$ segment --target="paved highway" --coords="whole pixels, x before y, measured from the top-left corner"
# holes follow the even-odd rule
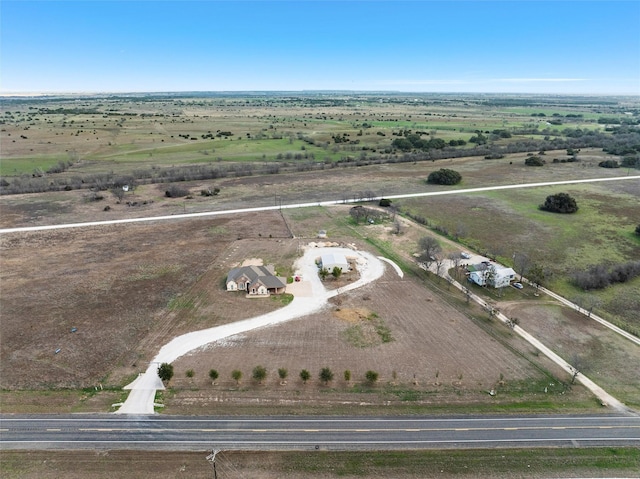
[[[84,449],[193,450],[217,449],[222,450],[311,450],[315,449],[336,450],[371,449],[381,450],[404,449],[495,447],[552,447],[617,446],[628,445],[640,447],[640,416],[572,416],[492,417],[461,417],[453,418],[431,417],[352,418],[324,417],[211,417],[80,415],[64,416],[31,416],[1,415],[0,420],[0,449]]]

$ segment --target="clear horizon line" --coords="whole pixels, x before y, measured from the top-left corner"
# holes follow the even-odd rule
[[[625,96],[640,97],[640,93],[632,92],[547,92],[519,91],[521,92],[495,91],[426,91],[382,89],[267,89],[263,90],[255,89],[226,90],[222,89],[214,90],[183,89],[177,90],[137,90],[52,90],[30,91],[0,91],[0,97],[33,97],[63,95],[76,96],[83,95],[154,94],[214,93],[277,93],[313,93],[317,92],[338,93],[360,93],[417,94],[446,94],[485,95],[489,94],[502,95],[571,96]]]

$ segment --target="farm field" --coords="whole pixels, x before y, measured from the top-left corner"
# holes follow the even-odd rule
[[[350,244],[400,261],[408,274],[400,281],[391,268],[379,282],[341,297],[323,312],[270,329],[253,332],[178,359],[172,387],[160,397],[167,413],[210,413],[211,407],[226,414],[264,412],[258,402],[283,413],[478,411],[600,410],[593,398],[557,368],[458,294],[413,267],[419,237],[435,232],[409,219],[419,217],[435,229],[446,254],[466,249],[494,256],[509,265],[514,253],[524,253],[553,272],[547,285],[570,299],[586,296],[568,281],[571,271],[604,261],[640,260],[640,240],[632,231],[640,222],[639,182],[623,181],[393,201],[401,227],[398,235],[390,218],[367,226],[354,224],[347,205],[239,215],[0,236],[0,279],[2,286],[0,401],[3,412],[107,411],[124,397],[120,388],[143,370],[162,344],[179,334],[246,318],[282,307],[278,300],[252,301],[225,293],[222,285],[228,269],[248,258],[261,258],[287,277],[302,245],[314,240],[319,229],[327,230],[331,241]],[[576,104],[562,97],[550,102],[527,99],[523,107],[506,107],[493,99],[433,97],[340,97],[326,100],[312,96],[289,98],[190,98],[10,100],[0,104],[1,227],[46,225],[219,210],[535,182],[624,176],[638,171],[631,168],[599,168],[598,162],[623,158],[589,145],[585,131],[614,137],[604,119],[636,121],[623,112],[636,108],[630,99]],[[581,361],[586,375],[624,401],[638,407],[640,377],[624,365],[639,361],[637,349],[575,314],[534,296],[529,287],[497,297],[490,291],[479,291],[567,358]],[[640,328],[639,278],[595,293],[600,300],[595,312],[629,329]],[[578,199],[581,211],[569,217],[545,214],[536,209],[548,194],[566,190]],[[465,144],[434,151],[403,151],[393,146],[394,139],[406,137],[408,129],[425,139],[464,140]],[[464,181],[451,188],[424,183],[430,172],[443,167],[461,172]],[[524,160],[543,146],[546,164],[539,168],[525,167]],[[268,380],[262,385],[251,380],[251,369],[259,364],[268,368]],[[316,380],[319,368],[330,366],[337,377],[327,386]],[[367,384],[363,375],[372,367],[380,374],[376,384]],[[238,385],[231,378],[231,370],[243,367],[244,378]],[[277,368],[286,368],[290,374],[284,385],[277,378]],[[221,372],[216,386],[207,378],[210,367]],[[303,385],[297,373],[308,368],[313,378]],[[185,192],[172,198],[165,194],[173,185]],[[479,133],[487,136],[487,145],[470,142]],[[485,153],[503,152],[502,158],[484,159]],[[573,141],[581,147],[568,154]],[[353,379],[342,378],[348,368]],[[210,197],[200,192],[218,190]]]

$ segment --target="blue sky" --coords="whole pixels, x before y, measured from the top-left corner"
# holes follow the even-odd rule
[[[0,92],[103,92],[291,90],[359,90],[423,92],[494,92],[640,94],[640,1],[406,1],[222,1],[45,1],[1,0],[0,5]]]

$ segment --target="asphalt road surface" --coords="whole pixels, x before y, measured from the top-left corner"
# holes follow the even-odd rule
[[[640,447],[640,416],[540,416],[518,417],[457,417],[453,418],[431,417],[349,418],[327,417],[211,417],[82,415],[62,416],[56,415],[36,416],[1,415],[0,420],[0,450],[15,449],[115,449],[160,450],[345,450],[370,449],[374,450],[448,448],[635,446]]]

